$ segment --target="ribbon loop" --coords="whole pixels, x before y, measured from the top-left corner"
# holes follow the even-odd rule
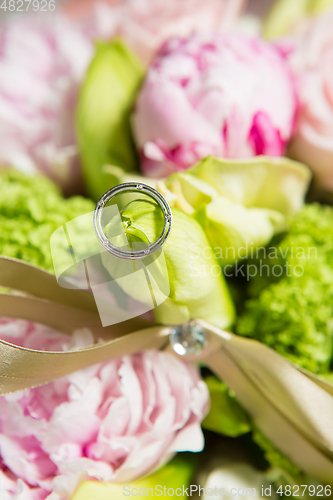
[[[237,336],[198,320],[206,332],[207,344],[198,355],[186,355],[185,359],[191,362],[202,361],[235,392],[238,400],[250,415],[254,423],[271,441],[274,445],[294,461],[300,468],[324,482],[331,483],[333,476],[333,386],[312,374],[300,369],[268,347],[254,340]],[[57,290],[55,278],[48,273],[25,263],[1,257],[0,262],[0,285],[13,287],[31,295],[0,294],[0,315],[19,317],[53,326],[58,326],[60,330],[71,334],[74,328],[90,327],[97,341],[98,336],[111,339],[75,351],[59,352],[36,351],[0,341],[0,395],[45,384],[72,372],[100,362],[145,350],[158,349],[177,355],[171,348],[168,337],[173,327],[154,325],[137,318],[103,329],[97,313],[93,311],[91,299],[88,292],[62,289]]]

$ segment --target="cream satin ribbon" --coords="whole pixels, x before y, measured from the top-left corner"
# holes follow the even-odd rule
[[[256,341],[237,336],[198,320],[206,332],[207,346],[196,356],[185,356],[181,358],[193,362],[202,361],[235,392],[238,400],[248,412],[256,425],[271,441],[278,448],[302,469],[318,478],[324,483],[333,483],[333,386],[311,374],[298,368],[266,346]],[[54,276],[38,268],[17,260],[0,257],[0,285],[20,291],[20,295],[0,294],[0,315],[26,319],[45,324],[69,334],[79,328],[87,327],[92,331],[96,340],[103,337],[104,341],[76,351],[60,352],[51,352],[31,350],[0,341],[0,395],[44,384],[70,373],[96,363],[148,349],[160,349],[177,356],[170,346],[168,338],[173,326],[153,325],[138,318],[110,327],[102,328],[93,297],[88,291],[63,289],[59,287]]]

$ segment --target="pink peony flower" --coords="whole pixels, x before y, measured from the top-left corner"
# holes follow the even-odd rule
[[[147,65],[156,51],[163,42],[173,36],[187,37],[194,32],[211,32],[230,28],[234,23],[246,0],[181,0],[107,0],[103,1],[89,0],[71,0],[64,5],[65,12],[69,15],[78,18],[90,17],[90,27],[93,33],[99,37],[106,38],[117,35],[123,37],[132,47]]]
[[[295,110],[295,98],[292,79],[283,55],[277,48],[261,40],[233,34],[195,35],[187,39],[174,38],[163,45],[151,66],[137,101],[133,121],[134,133],[142,155],[143,171],[147,176],[161,178],[173,172],[186,169],[202,158],[210,154],[220,157],[235,158],[244,158],[262,154],[277,156],[282,155],[292,132]]]
[[[332,29],[333,17],[333,11],[310,22],[295,39],[296,43],[295,49],[290,56],[290,63],[295,74],[297,91],[299,101],[299,111],[297,115],[297,125],[295,134],[290,144],[289,153],[291,157],[304,162],[312,168],[316,185],[328,190],[333,190],[333,33]]]
[[[28,174],[39,170],[52,178],[62,185],[68,188],[76,183],[80,177],[80,171],[74,129],[74,113],[78,88],[93,53],[93,46],[90,40],[74,25],[62,17],[53,14],[48,18],[15,19],[4,23],[0,27],[0,165],[11,165]]]
[[[208,391],[195,368],[166,353],[154,351],[148,351],[95,365],[43,386],[6,396],[0,397],[0,499],[53,500],[69,498],[81,481],[89,479],[104,481],[128,482],[148,473],[170,458],[174,452],[183,450],[200,451],[204,445],[200,424],[208,408]],[[92,337],[88,329],[75,333],[70,344],[67,336],[38,325],[19,320],[8,320],[1,318],[0,323],[0,339],[33,349],[56,350],[80,348],[92,343]]]

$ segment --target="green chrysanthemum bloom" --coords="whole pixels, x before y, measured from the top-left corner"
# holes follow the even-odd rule
[[[266,277],[260,276],[260,261],[250,264],[257,266],[258,272],[251,290],[259,293],[258,297],[249,301],[246,306],[244,315],[238,320],[237,333],[254,337],[301,366],[315,373],[324,373],[329,371],[332,358],[333,306],[333,208],[314,204],[304,207],[300,213],[292,219],[289,233],[276,248],[275,257],[271,247],[270,252],[274,257],[264,259]],[[279,280],[274,276],[273,269],[277,264],[285,272]],[[269,286],[260,291],[261,281]]]
[[[56,185],[45,177],[38,175],[30,177],[12,169],[1,169],[0,174],[0,254],[24,260],[53,272],[50,244],[50,237],[55,230],[65,223],[85,213],[91,212],[94,208],[93,201],[78,196],[67,199],[62,197]]]

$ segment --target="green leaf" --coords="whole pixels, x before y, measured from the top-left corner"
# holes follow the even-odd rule
[[[263,36],[268,39],[274,39],[288,34],[300,23],[307,17],[321,13],[328,9],[333,7],[333,0],[279,0],[273,4],[273,6],[265,20],[263,26]]]
[[[250,431],[252,427],[251,422],[247,414],[239,404],[234,396],[230,392],[223,382],[212,376],[204,378],[210,392],[211,404],[210,411],[202,424],[204,428],[231,437],[236,437],[244,434]]]
[[[138,165],[137,154],[130,127],[130,116],[135,98],[142,81],[144,74],[143,68],[136,56],[121,39],[115,39],[110,42],[97,42],[96,47],[96,53],[89,68],[80,93],[76,116],[76,126],[78,142],[82,161],[86,186],[89,193],[97,199],[115,183],[114,176],[103,169],[109,164],[121,167],[127,171],[135,170]]]

